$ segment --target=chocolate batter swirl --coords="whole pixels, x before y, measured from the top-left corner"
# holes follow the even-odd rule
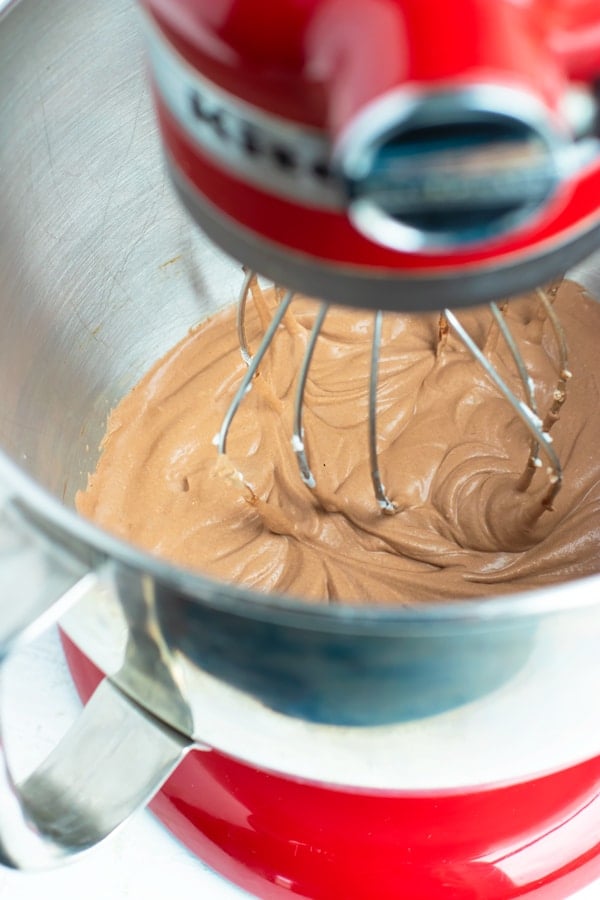
[[[98,468],[77,498],[78,510],[108,530],[174,562],[260,591],[286,593],[314,602],[413,603],[434,599],[472,598],[531,588],[590,574],[600,569],[600,418],[597,414],[600,382],[595,335],[600,334],[600,307],[575,283],[562,284],[555,305],[571,349],[572,381],[552,435],[564,469],[564,485],[551,511],[542,512],[541,503],[549,482],[545,466],[537,471],[527,492],[517,489],[529,455],[529,434],[480,366],[451,334],[438,348],[438,316],[385,316],[378,393],[378,440],[383,483],[399,510],[394,516],[382,516],[373,497],[368,465],[367,400],[372,314],[331,309],[316,348],[306,391],[305,433],[308,455],[318,483],[314,494],[301,483],[291,446],[294,385],[317,305],[298,299],[287,315],[231,428],[227,459],[218,459],[213,439],[243,372],[232,309],[197,327],[153,368],[111,414]],[[551,409],[559,365],[555,336],[533,295],[510,303],[506,315],[535,385],[540,413]],[[459,312],[463,323],[519,397],[523,390],[511,356],[492,326],[489,309]],[[263,308],[249,315],[248,332],[254,347],[265,327]],[[273,290],[265,298],[272,305],[278,300]]]

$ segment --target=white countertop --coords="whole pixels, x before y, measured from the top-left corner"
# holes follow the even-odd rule
[[[0,869],[0,897],[9,900],[96,900],[154,900],[175,895],[181,900],[243,900],[250,895],[226,883],[176,842],[151,814],[142,811],[101,846],[65,868],[40,874],[24,874]],[[66,668],[57,636],[53,633],[44,637],[10,661],[3,681],[7,743],[14,762],[15,776],[21,777],[46,755],[77,714],[79,703]],[[599,900],[600,887],[598,883],[575,895],[578,900]]]

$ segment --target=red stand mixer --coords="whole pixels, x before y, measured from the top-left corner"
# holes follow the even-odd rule
[[[600,876],[600,763],[594,682],[600,624],[597,577],[514,598],[407,610],[316,609],[239,589],[172,566],[98,530],[62,505],[64,456],[80,477],[90,459],[71,448],[95,443],[80,423],[103,419],[109,362],[120,390],[159,342],[123,340],[130,323],[155,335],[172,315],[159,322],[180,243],[167,263],[156,177],[135,181],[153,144],[135,137],[146,128],[130,57],[133,26],[123,3],[35,3],[19,2],[0,30],[0,109],[8,126],[0,144],[0,169],[38,173],[22,187],[16,176],[1,185],[7,213],[0,225],[5,326],[0,332],[0,364],[8,412],[0,421],[14,488],[9,525],[23,540],[24,571],[76,607],[62,621],[67,658],[83,700],[108,676],[85,709],[102,707],[117,749],[124,795],[142,767],[158,720],[167,749],[159,781],[141,787],[137,807],[163,785],[150,806],[172,832],[219,873],[261,898],[323,900],[509,900],[520,897],[560,900]],[[146,0],[142,17],[159,128],[171,177],[186,208],[212,239],[240,262],[285,286],[333,302],[401,312],[480,304],[551,282],[600,246],[600,155],[597,82],[600,77],[600,8],[595,0]],[[108,782],[93,780],[104,761],[73,780],[68,764],[50,764],[21,787],[21,833],[11,846],[9,806],[0,805],[1,862],[19,866],[32,845],[42,864],[88,847],[122,821],[126,803],[76,829],[80,795],[96,813]],[[126,744],[132,714],[147,728],[138,744]],[[191,302],[177,326],[188,329],[199,308]],[[48,288],[43,276],[59,256],[61,271]],[[111,705],[112,689],[122,695],[118,723]],[[33,812],[49,781],[52,802]],[[84,364],[96,353],[94,370],[75,367],[80,349]],[[41,376],[28,362],[47,353]],[[12,639],[24,629],[17,603]],[[70,54],[81,45],[82,61],[76,70]],[[103,93],[98,67],[105,67],[109,88]],[[56,362],[47,349],[57,335]],[[41,444],[39,420],[51,437]],[[49,424],[55,394],[57,426]],[[54,810],[67,810],[56,828]]]
[[[259,898],[282,900],[286,897],[396,900],[399,896],[419,900],[471,900],[508,900],[520,897],[562,900],[600,876],[600,757],[546,776],[515,783],[462,790],[401,792],[337,789],[265,772],[215,751],[190,753],[149,806],[172,833],[212,868]],[[67,637],[62,639],[67,658],[83,701],[87,701],[103,676]],[[443,771],[443,751],[438,764]]]
[[[600,153],[594,80],[600,76],[600,14],[596,0],[436,0],[291,0],[287,2],[147,0],[145,22],[156,105],[170,173],[183,202],[210,237],[243,262],[290,287],[334,301],[399,310],[421,310],[475,304],[536,286],[565,271],[600,243]],[[173,832],[218,871],[261,897],[358,898],[429,900],[440,898],[502,900],[524,896],[562,898],[600,873],[600,758],[538,777],[461,789],[402,792],[332,787],[267,773],[217,753],[190,755],[155,800],[153,808]],[[83,695],[88,696],[99,676],[67,641],[67,653]]]

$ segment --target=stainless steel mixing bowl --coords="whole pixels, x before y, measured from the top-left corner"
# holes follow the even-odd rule
[[[20,0],[0,21],[0,432],[3,497],[0,527],[0,629],[3,651],[60,617],[67,634],[110,676],[50,760],[24,784],[15,787],[6,769],[0,806],[1,856],[8,865],[43,866],[94,843],[151,796],[195,740],[264,768],[323,783],[411,791],[452,789],[522,780],[600,754],[600,653],[600,576],[504,599],[426,605],[417,609],[313,608],[284,598],[259,596],[171,566],[107,535],[73,513],[72,498],[94,465],[108,411],[150,364],[211,311],[235,298],[242,272],[191,225],[175,201],[164,172],[145,77],[136,11],[127,0]],[[574,274],[596,292],[600,291],[600,259],[596,257]]]

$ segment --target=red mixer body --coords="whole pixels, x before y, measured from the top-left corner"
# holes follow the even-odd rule
[[[210,235],[245,262],[292,287],[359,304],[361,288],[409,277],[414,286],[426,278],[444,286],[454,273],[462,287],[469,272],[496,274],[496,286],[477,276],[470,296],[459,302],[480,302],[498,292],[502,270],[520,266],[517,278],[507,278],[502,290],[526,288],[572,264],[575,258],[563,249],[579,241],[579,259],[600,242],[600,153],[586,155],[566,176],[563,172],[546,198],[521,220],[486,237],[425,245],[409,232],[369,225],[358,227],[349,212],[348,179],[353,140],[363,141],[379,116],[407,118],[404,108],[423,96],[455,97],[486,90],[484,104],[504,94],[507,108],[532,103],[558,141],[568,138],[571,126],[565,116],[565,99],[573,88],[589,87],[600,75],[600,11],[595,0],[460,0],[290,0],[274,3],[263,0],[144,0],[152,35],[150,56],[160,125],[170,168],[185,203]],[[382,288],[382,306],[395,306]],[[563,248],[560,260],[543,263]]]
[[[515,784],[436,794],[344,791],[267,773],[213,750],[199,749],[186,758],[150,805],[152,810],[178,839],[224,877],[264,900],[284,900],[290,896],[319,900],[513,900],[522,896],[538,900],[562,900],[600,876],[600,757],[554,774]],[[62,637],[67,658],[82,698],[87,700],[103,676],[69,639]]]

